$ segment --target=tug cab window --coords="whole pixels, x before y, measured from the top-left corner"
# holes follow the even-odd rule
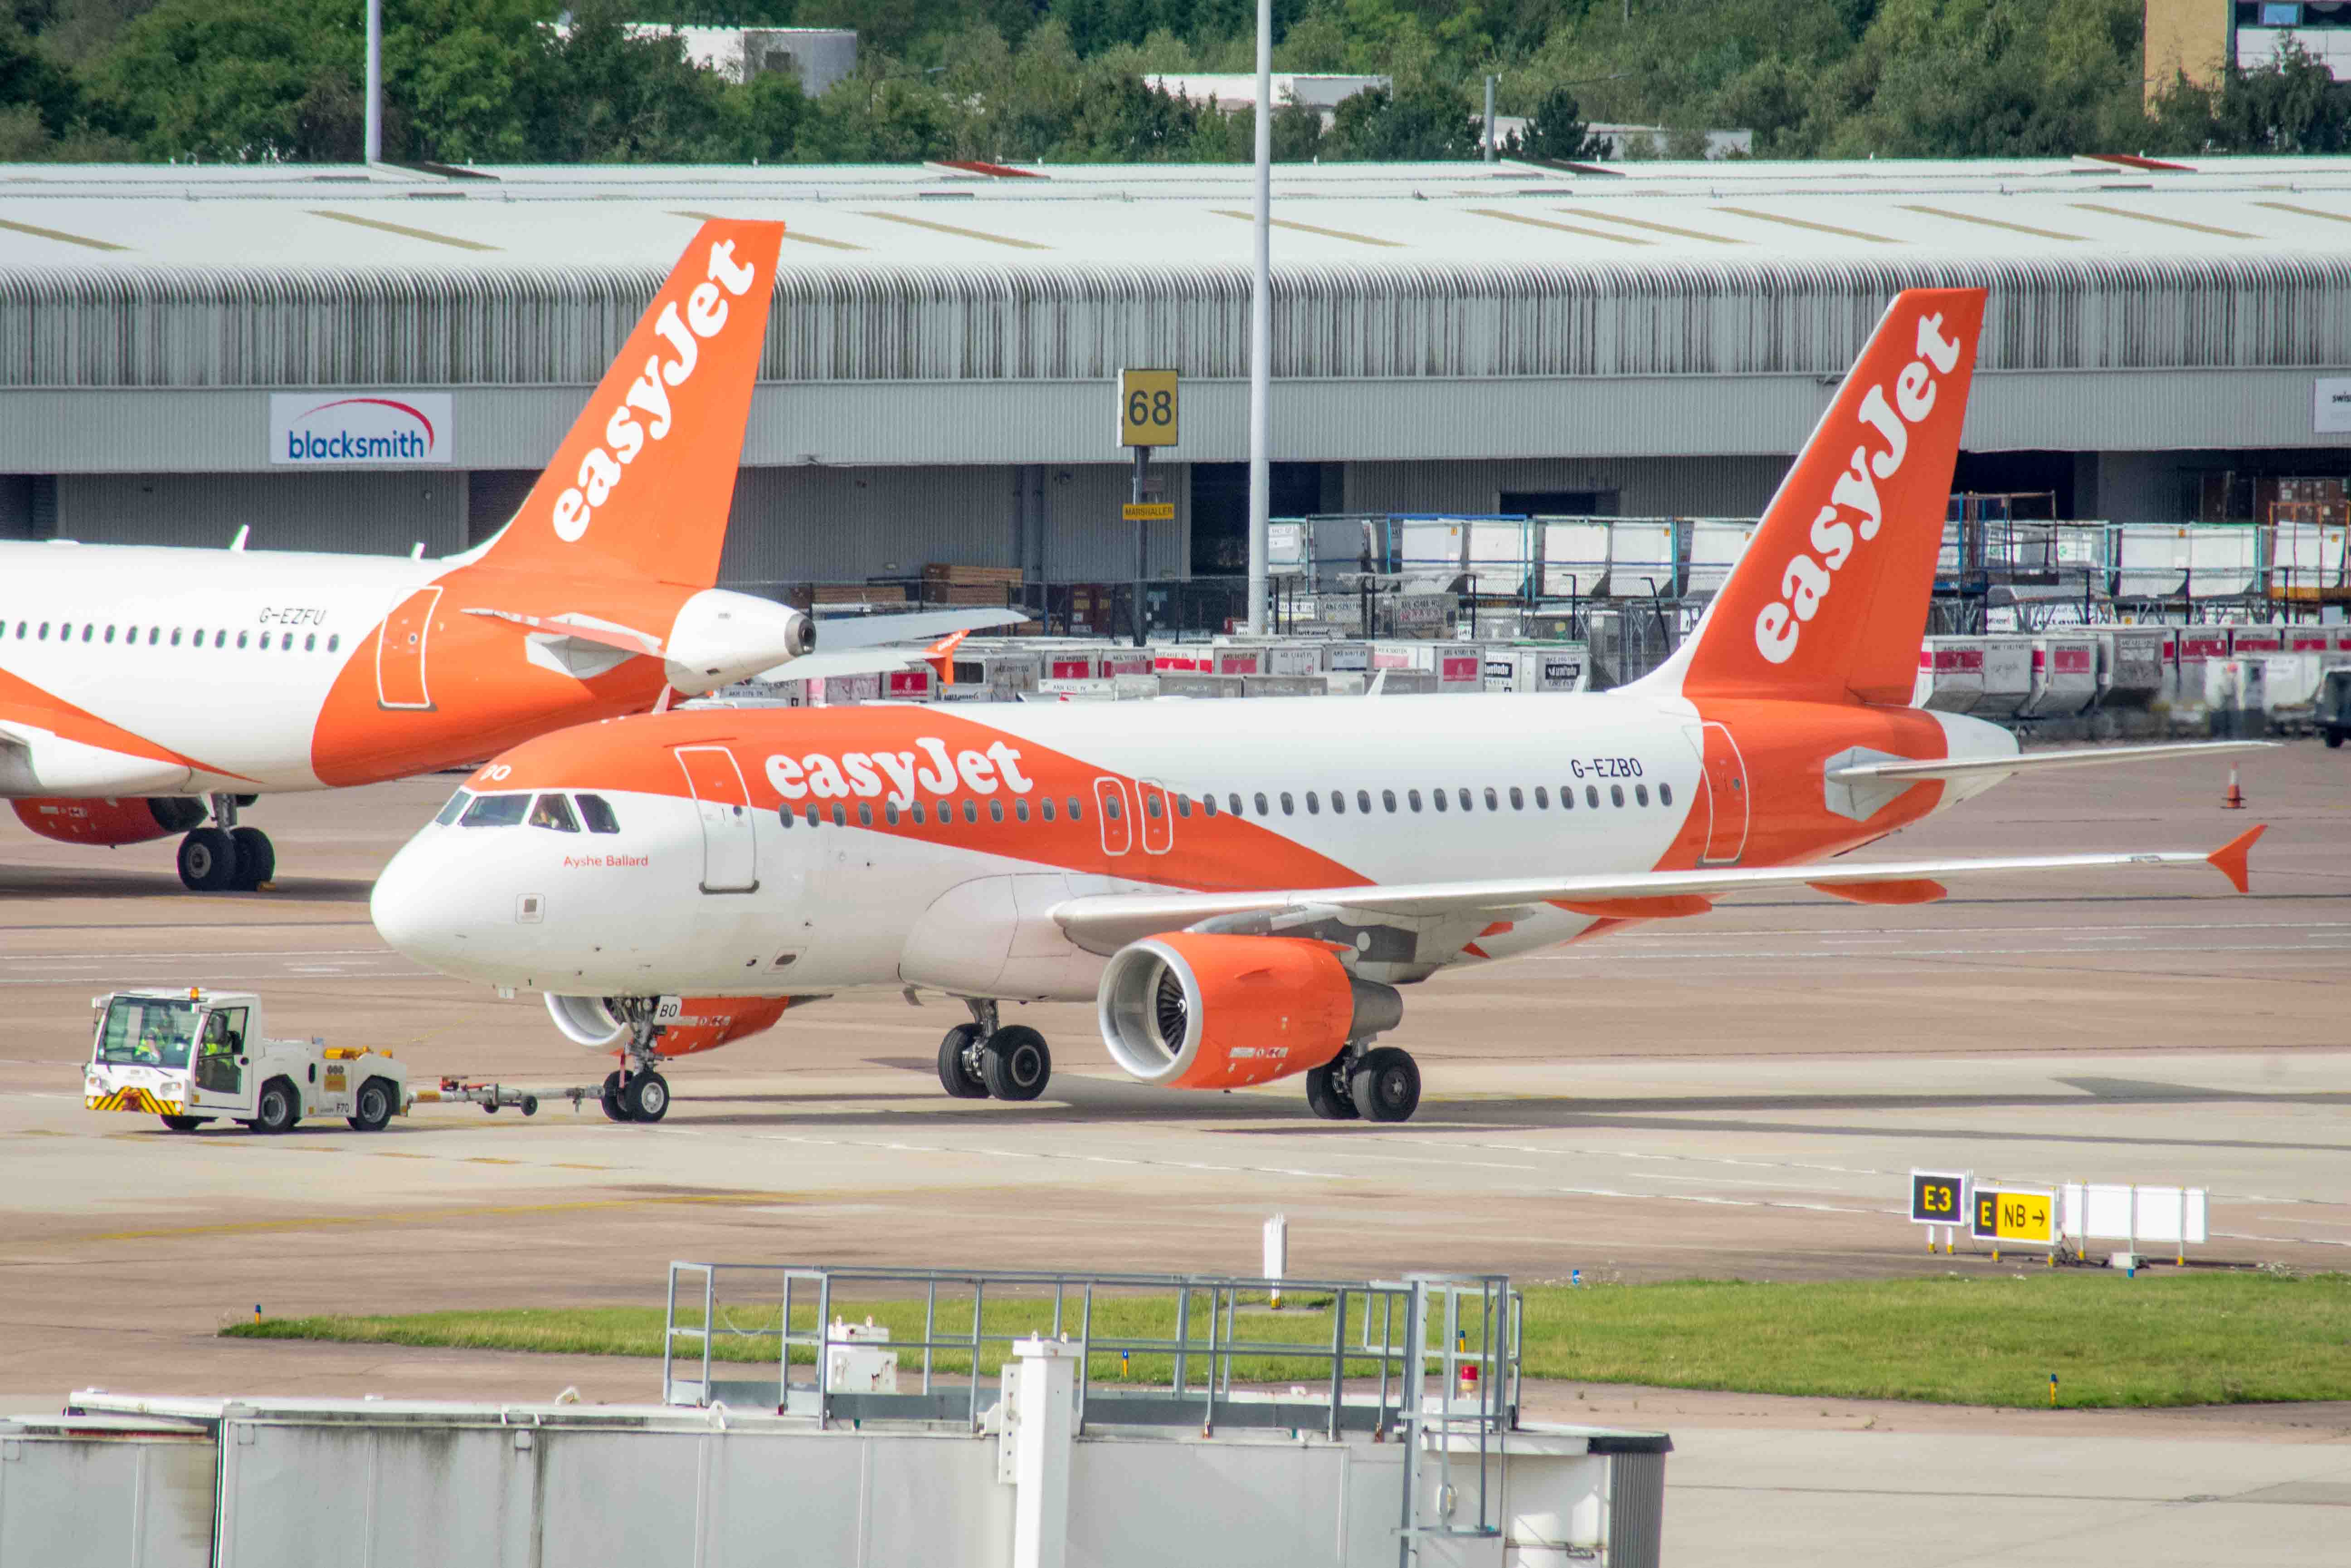
[[[575,797],[580,813],[590,833],[613,834],[621,831],[617,818],[609,803],[600,795],[581,794]]]
[[[102,1063],[133,1063],[173,1069],[186,1068],[194,1037],[194,1004],[181,999],[117,997],[110,1001],[102,1025],[97,1056]]]
[[[521,824],[532,800],[528,793],[478,796],[459,821],[465,828],[503,827]]]

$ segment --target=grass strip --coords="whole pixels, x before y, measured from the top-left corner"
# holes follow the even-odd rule
[[[2131,1280],[2107,1270],[2026,1271],[1885,1280],[1758,1283],[1727,1281],[1527,1289],[1522,1364],[1528,1377],[1772,1394],[1993,1406],[2043,1406],[2053,1373],[2066,1407],[2138,1407],[2351,1398],[2351,1274],[2159,1273]],[[229,1336],[658,1358],[664,1324],[659,1309],[613,1306],[270,1319],[225,1328]],[[1329,1345],[1333,1323],[1326,1302],[1289,1304],[1280,1314],[1249,1304],[1217,1331],[1233,1345],[1236,1383],[1322,1382],[1329,1361],[1297,1354],[1297,1346]],[[772,1302],[720,1306],[712,1346],[715,1360],[774,1364],[780,1308]],[[1097,1300],[1094,1334],[1176,1342],[1176,1305],[1171,1297]],[[988,1301],[980,1372],[993,1376],[1013,1335],[1052,1330],[1050,1292],[1040,1299]],[[888,1326],[904,1378],[918,1369],[924,1306],[919,1300],[843,1301],[837,1315]],[[1144,1350],[1090,1358],[1095,1378],[1164,1381],[1173,1356]],[[1185,1340],[1193,1384],[1203,1375],[1208,1333],[1205,1303],[1195,1301]],[[967,1297],[939,1303],[940,1336],[971,1334],[971,1304]],[[934,1370],[956,1376],[969,1372],[968,1352],[934,1351]],[[1377,1376],[1376,1361],[1350,1357],[1347,1376]],[[1077,1336],[1079,1301],[1065,1301],[1063,1328]],[[795,1312],[795,1330],[813,1328],[813,1310]],[[1349,1322],[1349,1345],[1363,1343],[1362,1324]],[[698,1363],[698,1341],[678,1348]]]

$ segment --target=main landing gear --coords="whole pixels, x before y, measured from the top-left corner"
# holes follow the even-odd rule
[[[968,1000],[974,1022],[948,1030],[940,1045],[937,1061],[941,1082],[948,1095],[961,1099],[994,1098],[1015,1102],[1033,1101],[1042,1093],[1050,1078],[1051,1058],[1041,1033],[1025,1026],[998,1027],[997,1003],[992,1000]]]
[[[275,879],[275,848],[262,830],[236,825],[239,807],[251,804],[256,797],[217,793],[209,797],[213,824],[187,832],[178,851],[178,871],[185,888],[202,892],[252,891]]]
[[[623,1002],[631,1033],[624,1049],[625,1067],[608,1075],[601,1087],[599,1103],[608,1119],[617,1122],[657,1123],[664,1117],[670,1104],[670,1090],[665,1079],[654,1069],[658,1057],[653,1048],[657,1028],[653,1019],[650,1002],[632,998]]]
[[[1305,1073],[1305,1093],[1311,1113],[1320,1119],[1402,1123],[1415,1114],[1420,1097],[1420,1077],[1415,1059],[1399,1048],[1384,1047],[1366,1049],[1352,1044],[1329,1062]]]

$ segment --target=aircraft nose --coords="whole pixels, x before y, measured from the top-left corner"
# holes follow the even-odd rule
[[[455,868],[439,865],[432,846],[413,841],[399,852],[377,879],[370,898],[371,919],[384,940],[402,955],[436,968],[447,967],[461,954],[462,943],[458,929],[462,915],[453,892],[456,884]]]

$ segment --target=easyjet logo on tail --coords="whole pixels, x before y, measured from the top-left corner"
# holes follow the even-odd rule
[[[1859,402],[1857,417],[1864,434],[1810,528],[1811,552],[1798,551],[1788,559],[1781,573],[1778,597],[1761,607],[1755,622],[1755,646],[1765,660],[1784,664],[1797,651],[1805,623],[1813,620],[1834,587],[1835,576],[1861,544],[1877,538],[1885,511],[1877,485],[1899,473],[1909,448],[1909,429],[1925,421],[1935,407],[1940,382],[1959,363],[1963,343],[1942,336],[1943,314],[1924,315],[1917,323],[1914,359],[1894,377],[1890,401],[1885,384],[1871,385]]]
[[[652,355],[606,423],[603,445],[591,446],[580,462],[575,485],[561,491],[552,503],[551,522],[558,538],[574,544],[585,536],[597,510],[606,505],[649,440],[665,439],[674,424],[670,389],[683,387],[694,374],[699,360],[699,341],[714,338],[728,322],[728,298],[741,298],[757,280],[757,267],[736,260],[732,239],[712,244],[707,256],[705,280],[692,288],[682,312],[675,299],[664,305],[653,328],[675,356]]]

